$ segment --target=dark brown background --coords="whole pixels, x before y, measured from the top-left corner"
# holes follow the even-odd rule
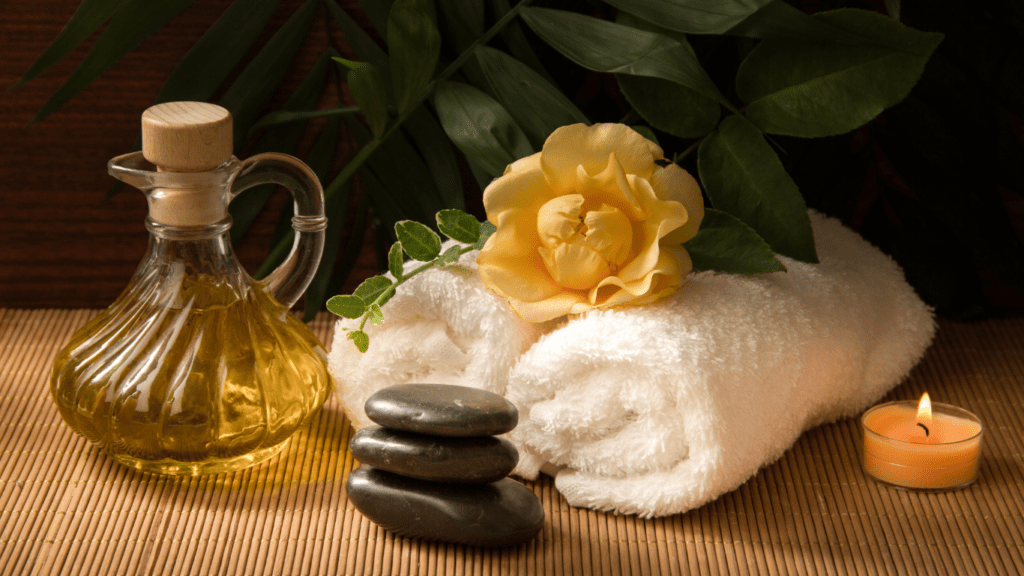
[[[125,57],[78,96],[39,123],[28,125],[39,109],[81,61],[97,35],[38,78],[15,90],[9,90],[57,35],[79,5],[79,0],[6,0],[0,18],[0,307],[105,307],[120,293],[141,259],[148,239],[144,224],[146,205],[143,195],[130,187],[106,202],[102,200],[114,181],[105,171],[108,159],[130,151],[138,139],[140,115],[153,101],[172,69],[232,0],[203,0],[195,3]],[[276,217],[276,210],[265,211],[236,249],[245,267],[253,273],[268,252]],[[276,108],[310,69],[326,45],[326,29],[322,11],[301,54],[271,108]],[[301,0],[284,0],[263,37],[255,43],[257,49],[301,5]],[[352,279],[374,273],[373,255],[366,249]],[[278,205],[287,200],[281,191],[271,200]],[[333,30],[337,45],[345,49],[344,39]],[[340,2],[346,9],[355,2]]]

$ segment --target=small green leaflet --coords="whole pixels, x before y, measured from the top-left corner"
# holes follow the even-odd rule
[[[450,246],[438,259],[441,266],[445,266],[457,262],[461,254],[461,248],[458,246]]]
[[[366,312],[366,304],[361,297],[353,295],[338,295],[329,299],[326,304],[328,311],[345,318],[354,319],[360,318]]]
[[[424,263],[410,271],[410,276],[430,268],[442,267],[457,263],[462,255],[472,249],[481,247],[496,229],[490,222],[479,223],[474,217],[459,210],[451,209],[438,212],[436,216],[438,227],[459,244],[450,246],[442,252],[441,237],[427,226],[415,221],[399,221],[394,227],[399,240],[392,245],[388,252],[388,268],[397,281],[393,281],[385,276],[375,276],[364,281],[350,296],[334,296],[327,303],[328,310],[337,315],[352,319],[362,318],[359,329],[349,332],[348,337],[361,352],[367,352],[370,337],[361,330],[367,321],[380,326],[384,321],[382,306],[394,296],[397,288],[405,279],[403,252]]]
[[[383,324],[384,318],[380,305],[376,303],[370,305],[368,309],[367,314],[369,321],[376,325],[380,325]]]
[[[369,338],[367,334],[360,330],[354,330],[347,333],[347,338],[353,341],[359,351],[364,353],[368,350],[369,342]]]
[[[395,242],[389,250],[388,259],[388,265],[390,273],[400,282],[403,278],[404,274],[403,269],[404,260],[401,242]]]
[[[358,297],[364,302],[364,307],[372,303],[384,292],[390,289],[392,285],[392,281],[384,276],[374,276],[364,281],[352,294]]]
[[[442,210],[437,213],[436,218],[439,230],[448,237],[458,242],[471,245],[476,243],[480,236],[480,224],[474,217],[459,210],[449,209],[451,210]]]
[[[409,220],[395,223],[395,232],[405,252],[412,258],[419,261],[429,261],[437,258],[441,250],[441,241],[439,236],[429,228],[421,223]]]

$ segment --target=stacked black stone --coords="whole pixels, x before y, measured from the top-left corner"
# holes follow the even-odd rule
[[[518,463],[518,452],[509,441],[495,436],[512,430],[519,421],[515,406],[497,394],[469,387],[435,384],[407,384],[386,388],[373,395],[365,404],[366,415],[378,425],[358,431],[350,442],[353,456],[363,464],[350,474],[347,484],[348,498],[363,515],[386,529],[399,535],[477,546],[504,546],[517,544],[533,538],[543,527],[544,507],[530,489],[506,477]]]

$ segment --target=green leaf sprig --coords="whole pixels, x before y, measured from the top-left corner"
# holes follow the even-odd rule
[[[446,236],[462,245],[453,245],[442,252],[442,241],[440,236],[430,228],[422,223],[407,220],[395,223],[395,230],[398,241],[393,244],[388,253],[388,269],[394,280],[382,274],[367,279],[350,295],[334,296],[328,300],[326,306],[329,311],[341,317],[361,320],[357,329],[348,331],[347,338],[352,341],[360,352],[367,352],[369,345],[369,337],[364,330],[367,321],[379,326],[385,321],[381,307],[395,294],[397,288],[407,280],[429,269],[443,267],[457,262],[462,255],[470,251],[480,249],[495,230],[495,226],[488,222],[479,222],[472,216],[456,209],[440,210],[436,216],[437,228]],[[412,259],[425,263],[407,272],[404,271],[404,258],[403,253]]]

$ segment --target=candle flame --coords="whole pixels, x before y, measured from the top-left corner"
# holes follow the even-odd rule
[[[932,419],[932,408],[930,398],[927,392],[925,392],[920,399],[917,415],[917,420],[922,421],[927,424],[930,424]]]

